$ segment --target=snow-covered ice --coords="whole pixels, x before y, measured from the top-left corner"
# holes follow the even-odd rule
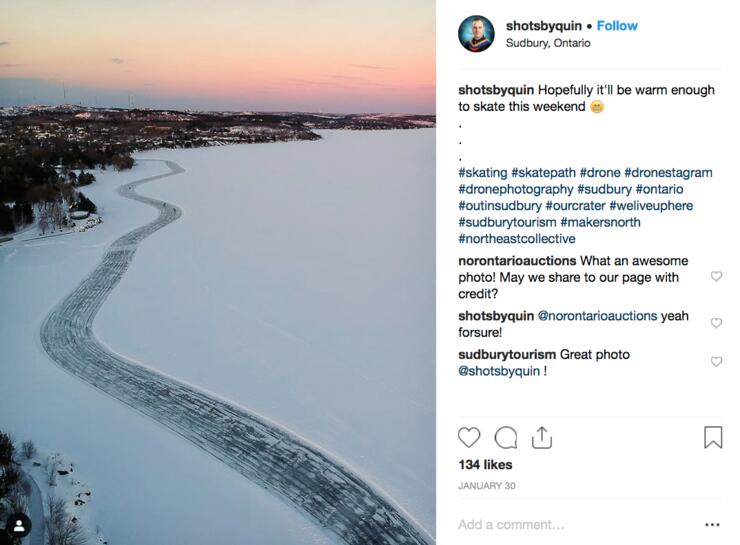
[[[253,539],[270,544],[328,544],[334,541],[298,512],[216,460],[155,423],[64,372],[49,360],[39,342],[40,325],[47,314],[97,263],[108,244],[119,235],[155,218],[156,210],[122,198],[114,191],[121,183],[168,170],[162,163],[143,163],[131,171],[96,173],[99,180],[85,191],[99,206],[106,221],[91,231],[25,243],[11,242],[0,246],[0,329],[2,392],[0,396],[0,429],[11,433],[18,442],[32,438],[41,451],[57,451],[83,469],[84,478],[97,495],[90,519],[95,520],[111,543],[243,543]]]
[[[330,452],[382,489],[431,532],[434,520],[434,352],[433,256],[434,132],[427,131],[325,132],[321,141],[178,150],[156,150],[139,156],[177,160],[188,172],[141,187],[138,191],[182,206],[184,216],[143,242],[128,272],[102,308],[95,325],[96,333],[111,349],[266,416]],[[103,174],[86,192],[99,206],[105,222],[91,231],[47,241],[0,247],[0,294],[19,312],[0,331],[0,338],[15,359],[28,361],[17,380],[51,399],[0,399],[0,427],[11,428],[19,438],[32,437],[48,450],[61,450],[87,468],[86,479],[96,488],[100,525],[111,539],[144,513],[164,523],[159,530],[183,543],[195,542],[185,535],[206,535],[194,519],[213,520],[225,529],[223,543],[238,542],[235,536],[264,535],[263,543],[323,542],[323,535],[293,511],[179,439],[59,371],[40,351],[37,328],[50,308],[90,270],[114,236],[154,218],[155,210],[117,197],[111,189],[122,182],[165,170],[161,164],[142,162],[131,173]],[[109,459],[113,467],[126,468],[126,481],[162,491],[142,499],[139,494],[114,492],[121,476],[101,474]],[[192,492],[196,481],[203,487],[195,493],[199,516],[189,504],[180,527],[169,518]],[[140,442],[146,431],[164,454]],[[122,443],[111,444],[119,432],[110,423],[122,421]],[[125,515],[105,507],[129,502]],[[228,491],[230,506],[215,498]],[[49,409],[55,399],[67,412]],[[92,419],[99,427],[77,426]],[[185,477],[173,487],[172,474]],[[97,464],[83,458],[99,454]],[[141,479],[148,472],[162,478]]]

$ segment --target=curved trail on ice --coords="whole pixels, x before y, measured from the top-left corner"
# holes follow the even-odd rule
[[[420,545],[433,542],[407,515],[356,474],[314,447],[287,431],[246,410],[115,354],[98,341],[93,332],[93,322],[101,306],[125,273],[140,241],[182,216],[182,210],[172,204],[135,193],[136,186],[181,173],[185,170],[174,161],[164,161],[171,172],[138,180],[120,186],[117,191],[123,196],[155,207],[160,212],[156,219],[123,235],[112,243],[97,266],[44,320],[40,334],[42,346],[54,362],[70,373],[153,419],[201,448],[244,476],[298,508],[314,521],[349,545],[388,544]],[[244,542],[250,542],[253,536],[244,536]]]

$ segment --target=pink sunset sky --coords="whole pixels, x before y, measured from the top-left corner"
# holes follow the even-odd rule
[[[192,1],[30,0],[4,3],[0,25],[0,106],[35,104],[59,104],[65,102],[90,106],[129,106],[241,110],[286,111],[434,113],[434,2],[430,0],[377,0],[366,2],[347,0],[226,0]]]

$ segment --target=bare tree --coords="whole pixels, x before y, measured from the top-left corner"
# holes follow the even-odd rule
[[[61,499],[50,494],[47,498],[45,524],[48,542],[49,545],[85,545],[87,542],[87,538],[80,523],[69,514],[66,509],[65,502]]]
[[[29,479],[25,475],[19,480],[18,486],[22,494],[27,497],[30,497],[32,490],[32,485]]]
[[[51,204],[51,214],[50,216],[53,228],[53,230],[61,229],[63,225],[65,216],[64,208],[62,203],[60,198],[60,200],[54,200]]]
[[[28,201],[33,204],[36,211],[36,215],[39,219],[39,226],[43,236],[50,227],[54,229],[57,217],[54,215],[55,203],[60,200],[59,193],[59,188],[49,185],[39,185],[30,187],[27,193]]]
[[[46,464],[46,472],[49,486],[56,486],[57,472],[57,462],[52,457],[48,457]]]
[[[39,226],[41,233],[41,235],[45,235],[48,228],[49,221],[48,220],[48,215],[46,209],[45,202],[44,206],[38,205],[37,208],[37,215],[39,218]]]
[[[33,441],[29,440],[22,443],[21,447],[21,451],[26,460],[29,460],[35,457],[37,453],[37,451]]]
[[[71,183],[64,183],[60,185],[59,190],[61,195],[62,201],[65,207],[65,212],[67,211],[70,205],[74,204],[76,197],[76,191],[74,187]]]

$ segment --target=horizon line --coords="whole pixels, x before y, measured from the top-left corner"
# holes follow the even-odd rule
[[[240,110],[226,109],[210,109],[163,107],[135,106],[130,107],[120,106],[91,106],[79,104],[67,103],[49,104],[51,103],[37,103],[33,104],[19,104],[0,106],[1,109],[16,108],[31,108],[35,107],[56,108],[70,107],[91,110],[114,110],[131,111],[138,110],[161,111],[237,113],[246,114],[250,113],[259,114],[311,114],[334,115],[396,115],[419,116],[436,116],[436,112],[426,113],[413,113],[398,111],[354,111],[350,112],[311,110],[260,110],[244,109]]]

